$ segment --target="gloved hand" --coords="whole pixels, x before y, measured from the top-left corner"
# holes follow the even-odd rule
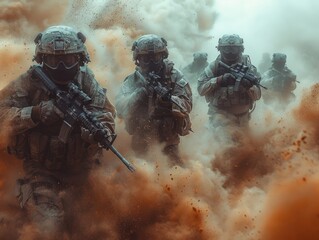
[[[161,100],[165,102],[170,102],[170,99],[173,97],[171,91],[166,92],[164,95],[161,96]]]
[[[246,79],[242,79],[240,84],[245,88],[248,89],[252,87],[253,86],[252,82]]]
[[[92,144],[96,144],[98,142],[95,138],[94,134],[90,133],[90,131],[88,129],[81,127],[81,138],[86,142]],[[106,127],[102,130],[104,131],[104,135],[106,135],[108,141],[111,142],[112,142],[113,139],[111,130],[108,128]]]
[[[234,85],[236,81],[236,77],[230,73],[226,73],[220,77],[218,81],[219,84],[223,87],[225,87],[229,85]]]
[[[50,125],[60,120],[62,118],[58,115],[58,111],[54,104],[53,99],[46,101],[42,101],[41,103],[36,106],[32,107],[32,110],[31,117],[34,122],[41,122],[46,125]]]

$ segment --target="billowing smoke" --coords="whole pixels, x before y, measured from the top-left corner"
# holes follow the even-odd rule
[[[214,48],[220,36],[225,33],[237,33],[244,38],[245,52],[251,55],[253,63],[257,66],[263,52],[285,52],[288,56],[288,66],[292,68],[301,82],[297,87],[296,101],[283,109],[264,105],[262,100],[258,102],[250,124],[251,130],[248,134],[240,129],[229,129],[229,134],[221,132],[217,135],[211,134],[207,124],[207,107],[204,99],[196,99],[192,115],[194,133],[182,138],[180,147],[186,168],[170,167],[159,146],[154,146],[149,155],[142,159],[136,158],[130,148],[130,136],[125,132],[123,122],[118,119],[116,128],[118,135],[115,145],[120,152],[137,166],[137,172],[133,175],[121,164],[111,152],[106,152],[104,161],[100,167],[92,172],[88,185],[69,211],[68,227],[72,239],[199,239],[207,240],[250,239],[274,240],[285,239],[311,239],[318,234],[318,205],[316,201],[318,194],[318,136],[318,85],[312,85],[319,70],[313,69],[318,59],[316,43],[318,39],[315,29],[316,7],[308,8],[306,3],[282,1],[258,1],[254,4],[250,1],[241,0],[157,1],[145,0],[119,1],[111,0],[107,1],[72,0],[68,1],[1,1],[0,6],[0,19],[1,87],[27,70],[31,64],[34,48],[33,38],[41,31],[51,25],[63,24],[75,27],[87,35],[87,44],[92,60],[89,64],[101,84],[107,88],[109,97],[112,103],[122,81],[134,68],[131,51],[132,42],[142,34],[155,33],[168,40],[169,56],[178,68],[186,65],[195,51],[207,51],[211,61],[219,54]],[[23,175],[20,162],[3,153],[0,164],[0,239],[34,239],[37,233],[33,226],[28,223],[15,200],[15,179]],[[8,128],[1,124],[1,148],[5,148]],[[231,141],[223,136],[232,136]]]

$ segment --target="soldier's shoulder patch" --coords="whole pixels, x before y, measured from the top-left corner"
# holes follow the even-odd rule
[[[177,85],[181,87],[184,87],[189,83],[183,78],[176,82]]]

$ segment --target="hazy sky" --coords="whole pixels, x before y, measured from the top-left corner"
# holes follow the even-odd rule
[[[253,62],[259,62],[263,52],[284,52],[288,54],[288,59],[287,63],[301,73],[309,71],[308,67],[315,67],[318,60],[318,49],[317,44],[319,41],[319,36],[317,24],[319,21],[319,15],[317,12],[319,8],[319,2],[314,0],[307,0],[303,1],[295,0],[216,0],[215,5],[218,16],[212,31],[213,36],[216,38],[216,42],[221,35],[225,33],[237,33],[244,38],[245,48],[245,52],[251,55]],[[306,63],[307,71],[302,65]]]

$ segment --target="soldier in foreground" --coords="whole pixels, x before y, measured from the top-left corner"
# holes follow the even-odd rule
[[[64,230],[66,210],[75,203],[87,181],[89,169],[98,162],[102,152],[102,147],[96,143],[102,139],[96,139],[97,135],[105,137],[109,142],[113,142],[115,109],[106,97],[106,91],[99,85],[90,69],[85,65],[91,60],[84,44],[86,39],[84,35],[67,26],[51,26],[36,37],[35,42],[36,46],[34,60],[40,65],[34,65],[17,79],[6,86],[0,93],[0,108],[3,121],[8,121],[10,127],[12,140],[8,148],[9,152],[23,159],[25,177],[18,180],[18,191],[17,195],[21,208],[25,209],[29,218],[40,234],[39,239],[63,239],[61,234]],[[72,96],[70,104],[78,103],[79,110],[84,105],[87,112],[94,117],[95,121],[100,128],[96,128],[94,124],[90,130],[80,125],[78,121],[72,122],[71,116],[60,111],[56,106],[58,100],[36,73],[41,73],[51,81],[49,85],[53,87],[59,97],[66,96]],[[90,126],[90,117],[82,112],[81,118]],[[95,127],[96,133],[90,132]],[[74,110],[73,115],[78,114]]]
[[[220,52],[220,54],[215,61],[209,64],[198,80],[198,91],[201,96],[205,96],[206,100],[209,104],[209,109],[208,113],[210,117],[210,122],[213,126],[228,125],[226,124],[236,125],[247,128],[251,113],[254,108],[255,101],[261,98],[261,94],[259,82],[260,77],[255,67],[251,64],[249,56],[241,54],[244,52],[243,39],[235,34],[231,35],[224,35],[219,39],[217,48]]]
[[[286,66],[286,62],[287,56],[282,53],[274,53],[272,59],[272,66],[263,74],[262,79],[262,83],[269,89],[263,93],[263,99],[265,103],[277,103],[281,106],[284,107],[295,99],[295,95],[293,92],[296,88],[296,75]]]
[[[137,155],[142,155],[146,153],[151,145],[157,143],[164,143],[163,151],[169,158],[172,165],[176,164],[179,165],[183,164],[179,154],[178,145],[180,141],[180,136],[188,135],[191,127],[189,116],[192,106],[192,93],[189,85],[180,72],[174,68],[174,63],[167,59],[168,55],[167,44],[166,40],[154,34],[142,35],[132,45],[133,59],[137,67],[135,72],[125,78],[115,102],[117,112],[119,117],[124,119],[127,132],[132,136],[131,146]]]

